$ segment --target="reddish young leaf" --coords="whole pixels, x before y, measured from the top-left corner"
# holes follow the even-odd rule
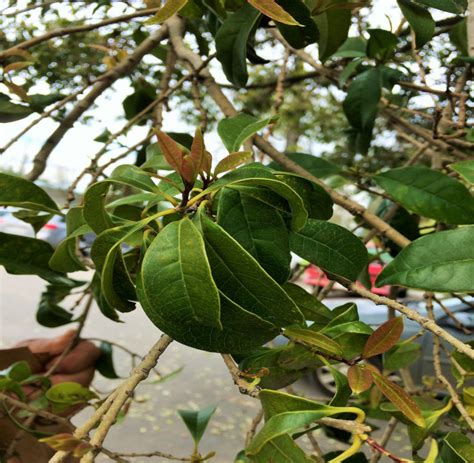
[[[374,371],[371,371],[372,378],[376,386],[385,397],[412,422],[421,427],[425,427],[425,421],[418,406],[408,394],[401,387]]]
[[[298,26],[302,25],[297,21],[288,13],[274,0],[247,0],[252,6],[260,11],[265,15],[278,22],[289,25]]]
[[[252,153],[249,151],[243,151],[241,152],[235,152],[230,154],[221,160],[217,165],[215,169],[215,175],[225,172],[234,168],[247,161],[251,157]]]
[[[191,154],[190,154],[192,161],[194,169],[195,179],[198,174],[204,170],[204,166],[206,161],[206,154],[204,142],[202,132],[200,128],[197,128],[195,134],[191,148]]]
[[[373,382],[372,375],[370,371],[364,366],[352,365],[349,369],[347,373],[348,382],[350,387],[354,393],[359,394],[369,389]]]
[[[158,138],[158,142],[161,150],[166,160],[170,165],[176,172],[181,173],[181,169],[182,161],[184,154],[182,150],[176,142],[169,136],[165,133],[157,129],[156,131]]]
[[[364,358],[369,358],[386,352],[394,346],[400,338],[403,331],[403,321],[402,317],[397,317],[387,321],[371,334],[366,343],[362,354]]]

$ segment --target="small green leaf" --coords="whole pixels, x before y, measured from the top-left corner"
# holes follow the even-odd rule
[[[58,411],[63,411],[74,405],[88,402],[93,399],[97,399],[99,397],[94,392],[84,387],[80,384],[75,382],[64,382],[52,386],[46,393],[46,397],[53,406],[53,410]]]
[[[216,166],[214,173],[216,176],[222,173],[233,169],[244,163],[251,158],[252,154],[250,151],[244,151],[242,152],[235,152],[230,154],[220,161]]]
[[[428,42],[430,41],[435,31],[436,24],[428,10],[415,3],[410,0],[398,0],[398,4],[404,16],[415,33],[416,43],[416,47],[420,48]]]
[[[474,222],[474,198],[463,184],[440,172],[421,166],[413,166],[393,169],[375,176],[375,181],[400,204],[407,209],[420,215],[442,222],[454,224],[468,224]]]
[[[408,394],[399,386],[371,369],[370,371],[375,385],[386,398],[411,421],[418,426],[421,427],[425,426],[425,421],[418,406]]]
[[[12,380],[12,381],[21,382],[25,380],[32,374],[31,369],[29,365],[26,361],[18,361],[9,366],[8,368],[0,371],[0,377],[6,377]]]
[[[384,323],[373,332],[368,339],[364,348],[363,355],[364,358],[370,358],[385,353],[395,345],[400,338],[403,331],[403,317],[395,317]]]
[[[290,233],[290,249],[304,259],[318,266],[328,273],[342,277],[351,281],[355,281],[360,273],[367,263],[368,257],[367,251],[361,240],[344,228],[332,223],[317,220],[313,219],[309,219],[306,226],[300,231]]]
[[[5,123],[12,122],[26,118],[34,112],[30,107],[13,103],[7,95],[0,93],[0,123]]]
[[[121,181],[126,184],[142,190],[152,192],[157,190],[157,187],[152,180],[150,176],[145,173],[142,169],[134,165],[122,164],[114,169],[109,177],[118,181]]]
[[[338,343],[323,334],[309,329],[293,327],[289,327],[284,331],[284,335],[296,340],[302,341],[307,344],[313,346],[318,350],[331,354],[338,355],[342,355],[342,350]]]
[[[146,21],[146,24],[160,24],[172,16],[176,14],[184,7],[185,7],[189,0],[166,0],[166,2],[157,12],[154,16]]]
[[[59,214],[59,209],[55,202],[44,190],[28,180],[12,175],[0,173],[0,206],[13,206],[26,209],[38,211],[44,211]]]
[[[403,249],[395,259],[388,264],[376,280],[376,287],[387,285],[398,285],[432,291],[447,292],[469,292],[474,290],[474,226],[465,226],[457,229],[439,232],[419,238]]]
[[[253,116],[243,113],[233,117],[221,120],[218,125],[218,134],[226,147],[230,153],[238,151],[244,142],[252,136],[272,122],[276,121],[276,117],[271,117],[260,120]]]
[[[348,382],[350,387],[354,393],[359,394],[369,389],[373,382],[372,376],[369,370],[363,366],[357,365],[357,364],[352,366],[348,369],[347,376]]]
[[[218,30],[215,38],[217,57],[222,66],[224,73],[229,81],[238,87],[243,87],[247,84],[248,76],[246,59],[247,53],[247,44],[252,33],[255,29],[261,17],[261,13],[250,5],[246,3],[244,6],[226,18],[221,26]],[[236,151],[235,149],[230,151]]]
[[[474,160],[467,160],[465,161],[461,161],[450,165],[449,167],[454,170],[458,173],[468,182],[474,185]]]
[[[336,386],[336,392],[329,403],[329,405],[334,406],[339,406],[341,407],[346,405],[351,395],[351,389],[348,381],[348,377],[333,366],[327,365],[334,379]]]
[[[398,39],[396,35],[388,31],[381,29],[368,29],[370,37],[367,43],[367,56],[381,62],[387,61],[392,55],[397,45]]]
[[[412,341],[404,341],[392,347],[389,351],[384,353],[383,365],[386,370],[393,371],[410,366],[413,363],[420,357],[421,351],[421,345]]]
[[[332,55],[333,57],[348,58],[357,58],[366,57],[367,42],[364,37],[349,37],[341,46],[336,53]]]
[[[212,416],[216,410],[217,406],[209,406],[198,411],[190,410],[177,410],[180,416],[191,434],[197,447],[203,435]]]
[[[115,370],[113,359],[113,346],[108,342],[101,342],[100,347],[100,355],[95,365],[97,370],[100,374],[106,378],[111,379],[115,379],[119,378],[119,377]]]

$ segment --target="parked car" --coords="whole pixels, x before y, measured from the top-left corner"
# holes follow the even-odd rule
[[[437,324],[461,341],[466,342],[474,340],[474,297],[465,296],[465,303],[456,298],[443,299],[442,303],[457,319],[468,330],[472,330],[471,335],[459,328],[455,321],[447,314],[440,305],[434,302],[433,313]],[[331,309],[349,302],[357,304],[360,320],[375,329],[387,320],[388,307],[378,306],[370,300],[361,298],[326,298],[323,303]],[[427,330],[416,341],[421,347],[420,355],[417,361],[409,367],[416,385],[422,383],[423,376],[434,376],[433,355],[433,334]],[[333,376],[327,367],[322,367],[314,371],[312,378],[318,388],[327,393],[335,393],[336,387]],[[405,317],[402,339],[408,339],[420,332],[421,328],[419,324]],[[415,310],[421,315],[428,317],[425,300],[405,301],[406,305]],[[441,361],[443,373],[452,379],[450,360],[442,349],[441,356]],[[341,371],[347,369],[344,365],[340,365]],[[285,342],[279,338],[277,344]],[[446,345],[448,351],[451,351],[451,347]],[[382,359],[376,359],[380,364],[382,363]]]
[[[64,217],[55,215],[52,219],[45,224],[37,233],[37,238],[46,241],[56,248],[61,241],[63,241],[67,234],[65,218]]]
[[[34,231],[31,225],[19,219],[12,214],[17,209],[10,208],[8,209],[0,209],[0,232],[17,235],[29,237],[34,237]]]

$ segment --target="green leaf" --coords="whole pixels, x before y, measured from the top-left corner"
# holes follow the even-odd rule
[[[126,184],[145,191],[153,192],[157,190],[157,187],[152,180],[150,176],[145,173],[142,169],[134,165],[123,164],[115,168],[111,174],[110,178],[115,180],[120,181]]]
[[[329,403],[329,405],[334,406],[345,406],[347,403],[351,395],[351,389],[349,386],[348,378],[342,373],[332,366],[328,365],[329,370],[333,376],[336,386],[336,392],[335,394]]]
[[[13,212],[12,211],[12,215],[26,223],[30,224],[35,232],[36,233],[43,228],[46,223],[47,223],[53,218],[54,214],[43,214],[39,212],[30,210],[18,210]]]
[[[376,386],[389,401],[399,410],[403,413],[403,415],[419,427],[423,427],[425,425],[425,421],[418,406],[410,396],[401,387],[379,374],[372,370],[370,370],[374,382]]]
[[[56,214],[60,213],[58,207],[55,202],[44,190],[28,180],[12,175],[0,173],[0,205],[5,206],[13,206],[30,210],[51,212]]]
[[[332,223],[311,219],[309,219],[306,226],[298,232],[290,232],[290,249],[304,259],[316,265],[330,274],[339,276],[351,281],[355,281],[363,268],[367,265],[368,257],[367,251],[360,239],[344,228]]]
[[[467,160],[465,161],[461,161],[450,165],[449,167],[454,170],[458,173],[468,182],[474,185],[474,160]]]
[[[393,371],[407,367],[413,363],[420,357],[421,351],[421,345],[412,341],[404,341],[397,344],[388,351],[384,353],[383,365],[386,370]]]
[[[42,292],[37,312],[36,313],[36,320],[40,325],[52,328],[65,325],[73,321],[73,313],[62,308],[59,303],[67,297],[73,289],[84,284],[85,282],[64,278],[64,281],[53,284],[47,285],[46,290]]]
[[[298,446],[290,435],[282,435],[266,443],[257,454],[252,456],[250,460],[253,463],[266,463],[270,462],[275,463],[312,463],[315,461],[308,457],[302,449]]]
[[[380,186],[405,208],[420,215],[446,223],[459,224],[474,223],[474,198],[463,184],[440,172],[421,166],[412,166],[393,169],[373,177]]]
[[[280,214],[273,208],[251,197],[231,188],[224,188],[219,196],[217,223],[222,227],[237,241],[241,244],[243,248],[257,260],[260,264],[277,282],[282,283],[288,279],[290,272],[290,266],[291,258],[288,241],[288,231]]]
[[[154,16],[146,21],[147,24],[159,24],[163,22],[180,11],[188,2],[188,0],[167,0],[166,2],[158,11]]]
[[[319,351],[331,354],[338,355],[342,355],[342,350],[338,343],[321,333],[309,329],[293,327],[289,327],[284,332],[285,336],[305,343],[314,347]]]
[[[367,42],[364,37],[349,37],[332,56],[333,58],[337,57],[344,58],[355,58],[366,57]]]
[[[474,446],[465,434],[458,432],[449,432],[444,439],[440,454],[442,461],[449,463],[471,463],[474,459]]]
[[[113,349],[112,345],[108,342],[102,341],[99,347],[100,349],[100,355],[95,365],[96,368],[99,373],[106,378],[111,379],[115,379],[119,378],[119,377],[115,370],[113,359]]]
[[[347,375],[348,384],[354,393],[359,394],[364,392],[369,389],[373,382],[372,376],[369,370],[362,366],[356,364],[351,366],[348,370]]]
[[[222,329],[220,318],[219,296],[217,288],[212,278],[208,261],[205,252],[203,239],[198,230],[189,219],[183,219],[167,225],[152,242],[145,255],[142,265],[143,288],[153,310],[159,313],[160,317],[166,318],[182,325],[184,333],[187,325],[200,324],[210,328]]]
[[[276,120],[275,116],[262,119],[257,118],[247,114],[243,113],[233,117],[221,120],[218,125],[218,133],[221,139],[228,150],[231,153],[238,151],[244,142],[272,122]]]
[[[103,182],[99,182],[94,184],[88,188],[84,196],[84,204],[83,215],[85,220],[95,233],[98,234],[114,225],[110,217],[105,208],[105,200],[111,183],[105,181]]]
[[[371,334],[366,343],[362,354],[365,359],[385,353],[395,345],[401,337],[403,330],[403,317],[394,317],[381,325]]]
[[[294,302],[296,303],[298,307],[305,317],[306,320],[314,321],[313,326],[316,328],[322,328],[328,324],[332,317],[332,312],[320,301],[301,287],[292,283],[284,283],[283,288]]]
[[[319,32],[307,6],[300,0],[278,0],[278,4],[280,5],[296,19],[296,21],[305,27],[295,26],[291,26],[277,22],[276,24],[278,29],[287,42],[294,48],[299,49],[303,48],[310,44],[315,43],[319,37]]]
[[[23,119],[27,117],[34,112],[30,107],[12,103],[10,99],[6,94],[0,93],[0,123],[5,123],[12,122]]]
[[[387,285],[398,285],[432,291],[447,292],[461,292],[474,290],[474,226],[465,226],[457,229],[439,232],[419,238],[403,249],[397,257],[390,263],[385,268],[376,280],[376,287]]]
[[[427,6],[451,13],[456,14],[463,14],[467,8],[468,0],[417,0],[418,2]]]
[[[50,268],[48,263],[54,251],[50,244],[44,241],[32,238],[8,234],[0,232],[0,265],[3,265],[8,273],[16,275],[36,275],[52,283],[63,283],[66,279],[65,275],[54,271]],[[13,252],[13,250],[21,250],[21,252]]]
[[[0,371],[0,377],[6,377],[12,380],[17,382],[21,382],[27,379],[32,373],[31,369],[29,365],[26,361],[18,361],[9,366],[8,368]]]
[[[323,187],[295,174],[274,174],[277,179],[282,181],[294,189],[303,200],[306,211],[307,210],[309,218],[325,220],[329,220],[333,214],[333,202],[330,196]]]
[[[53,406],[53,411],[63,411],[74,405],[88,402],[92,399],[99,398],[96,394],[90,390],[75,382],[64,382],[52,386],[46,393],[46,397]]]
[[[319,48],[319,59],[323,62],[327,60],[332,54],[336,52],[345,41],[347,37],[351,23],[351,11],[347,9],[331,9],[320,14],[313,18],[318,28],[320,35],[318,42]],[[334,4],[346,3],[346,0],[334,0]]]
[[[435,31],[436,24],[428,10],[409,0],[398,0],[398,4],[404,16],[415,33],[416,43],[416,47],[420,48],[428,42],[430,41]]]
[[[380,100],[382,88],[382,76],[379,68],[372,68],[361,73],[353,80],[348,89],[347,95],[343,103],[343,108],[347,118],[354,129],[359,133],[365,134],[370,138],[373,128],[378,110],[378,105]]]
[[[227,17],[221,26],[218,30],[215,38],[217,58],[222,65],[223,70],[229,82],[240,88],[246,85],[248,78],[246,59],[247,51],[247,43],[261,16],[261,13],[250,5],[246,4],[234,13]]]
[[[180,416],[191,434],[196,446],[198,445],[203,435],[212,416],[216,410],[217,406],[209,406],[198,411],[190,410],[177,410]]]
[[[322,158],[303,153],[286,153],[286,156],[291,160],[310,172],[313,175],[318,178],[323,178],[339,174],[340,170],[338,166]],[[277,170],[286,170],[281,165],[273,161],[268,166]]]
[[[250,443],[246,450],[246,454],[253,455],[258,454],[264,445],[278,437],[285,435],[308,425],[321,418],[326,417],[345,412],[355,412],[357,409],[345,407],[336,407],[320,404],[313,401],[270,390],[262,390],[259,395],[265,414],[265,423],[262,428]]]
[[[393,54],[395,49],[397,45],[398,39],[396,35],[388,31],[381,29],[367,29],[370,37],[367,43],[367,56],[378,61],[383,62],[387,61]]]
[[[303,317],[296,305],[288,296],[284,290],[268,275],[253,257],[242,248],[240,244],[236,241],[221,227],[203,215],[201,223],[205,241],[207,254],[211,265],[213,277],[219,289],[238,305],[276,326],[286,326],[303,321]]]
[[[216,166],[214,173],[216,176],[222,173],[233,169],[244,163],[251,158],[252,154],[250,151],[244,151],[242,152],[235,152],[230,154],[220,161]]]

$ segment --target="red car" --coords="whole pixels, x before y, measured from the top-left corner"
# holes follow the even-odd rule
[[[308,285],[313,286],[325,287],[330,281],[322,270],[312,264],[305,270],[303,278],[303,282]],[[384,286],[380,288],[375,288],[374,283],[378,275],[383,271],[384,265],[379,262],[373,262],[369,264],[368,268],[370,279],[372,286],[371,290],[376,294],[384,296],[389,296],[390,286]]]

